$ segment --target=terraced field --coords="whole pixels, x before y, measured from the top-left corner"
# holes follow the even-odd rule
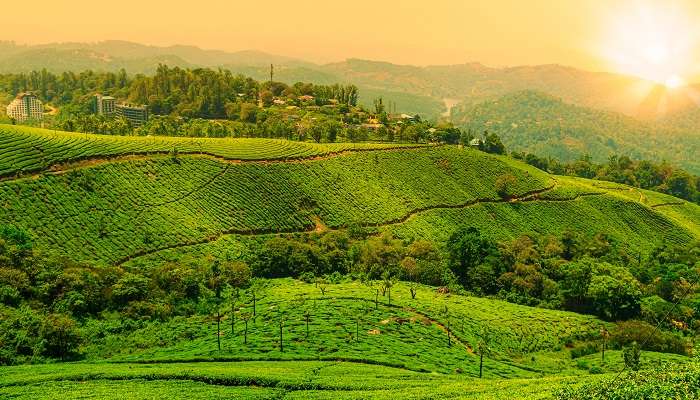
[[[459,226],[473,226],[495,239],[510,239],[527,232],[558,235],[569,229],[590,234],[605,232],[633,251],[644,252],[663,241],[682,243],[700,239],[700,207],[668,196],[613,184],[550,175],[512,159],[450,146],[315,144],[259,139],[134,138],[60,133],[0,125],[0,221],[28,230],[39,250],[56,252],[78,260],[122,266],[135,270],[166,261],[197,264],[204,257],[243,258],[259,243],[276,235],[365,227],[371,234],[388,231],[405,240],[426,239],[442,244]],[[0,397],[23,398],[100,397],[117,390],[125,398],[189,397],[300,398],[553,398],[557,386],[613,378],[609,375],[592,376],[569,357],[569,347],[580,342],[595,343],[605,322],[590,316],[522,306],[495,300],[442,293],[433,288],[419,285],[415,300],[404,283],[395,283],[390,300],[384,296],[375,299],[376,286],[353,282],[328,284],[323,293],[313,285],[290,279],[266,280],[257,288],[256,317],[249,321],[248,332],[241,317],[252,311],[249,291],[234,305],[223,302],[222,334],[217,337],[210,308],[160,321],[130,321],[128,328],[105,316],[80,326],[87,340],[81,350],[92,363],[0,368]],[[607,374],[620,368],[620,355],[611,351],[610,362],[602,365],[594,356],[583,357],[578,363],[596,366]],[[485,330],[490,336],[490,348],[484,362],[484,380],[479,380],[477,344]],[[656,355],[653,360],[686,361],[679,356]],[[564,370],[573,377],[549,377]]]
[[[640,201],[636,191],[571,178],[555,177],[510,159],[452,147],[417,148],[398,151],[380,151],[387,146],[365,145],[363,152],[336,153],[349,145],[319,145],[257,139],[205,140],[222,157],[239,158],[235,163],[198,155],[153,155],[74,166],[64,173],[35,175],[30,179],[6,179],[0,183],[0,219],[30,231],[41,247],[55,249],[80,259],[115,264],[159,252],[213,242],[231,235],[248,236],[312,231],[318,229],[342,229],[354,224],[391,230],[403,238],[426,237],[441,241],[461,224],[470,223],[499,238],[509,238],[525,232],[559,233],[573,227],[592,233],[606,231],[641,252],[661,240],[685,242],[699,237],[698,217],[700,207],[646,192]],[[99,153],[103,149],[110,154],[152,151],[147,138],[89,137],[77,136],[72,141],[61,141],[61,149],[50,153],[61,159]],[[240,162],[240,159],[289,158],[331,154],[336,156],[299,162]],[[515,177],[506,197],[495,192],[496,180],[505,174]],[[51,133],[22,130],[24,134],[52,144]],[[173,143],[187,143],[191,139],[162,138],[164,151]],[[0,159],[10,160],[14,151],[14,146],[0,151]],[[111,146],[118,142],[127,147]]]
[[[165,362],[195,360],[341,360],[383,365],[425,372],[456,373],[478,377],[479,361],[475,351],[481,332],[487,330],[491,339],[490,353],[485,362],[485,374],[491,377],[532,377],[548,371],[513,363],[512,357],[543,351],[561,350],[568,344],[596,338],[601,327],[608,324],[593,317],[567,312],[531,308],[501,301],[456,295],[440,295],[428,286],[418,288],[416,299],[412,299],[408,286],[399,282],[392,290],[391,304],[386,296],[380,296],[376,304],[373,289],[358,282],[349,282],[329,285],[325,294],[313,285],[290,279],[269,280],[257,293],[256,319],[250,321],[247,339],[243,334],[245,323],[238,317],[232,317],[230,305],[222,306],[224,332],[221,337],[222,351],[218,353],[214,326],[202,317],[176,320],[166,326],[148,327],[141,331],[135,330],[92,343],[88,353],[99,359],[126,361],[154,361]],[[242,312],[252,313],[252,302],[249,294],[242,297],[236,307]],[[285,348],[279,349],[279,318],[283,321]],[[310,315],[309,336],[306,335],[305,313]]]
[[[112,397],[116,394],[125,399],[166,398],[209,399],[213,398],[280,399],[370,399],[405,398],[461,398],[490,400],[501,399],[551,399],[556,388],[564,384],[588,382],[605,378],[605,376],[581,377],[557,377],[537,379],[483,380],[436,374],[428,374],[387,367],[338,362],[313,361],[309,362],[266,362],[147,364],[75,364],[12,367],[0,368],[0,397],[30,399],[99,398]]]
[[[599,367],[606,375],[592,375],[574,366],[565,349],[567,343],[594,338],[605,323],[594,318],[567,312],[539,309],[486,299],[437,293],[434,288],[419,287],[416,299],[411,297],[407,286],[399,283],[392,290],[392,303],[383,295],[375,305],[370,287],[354,282],[331,284],[324,295],[313,285],[290,279],[269,280],[258,290],[257,317],[250,321],[246,335],[244,321],[238,317],[231,328],[231,314],[226,311],[222,323],[222,352],[216,350],[216,329],[211,320],[193,317],[126,331],[89,344],[86,350],[95,360],[90,362],[0,367],[0,397],[27,399],[48,399],[117,396],[130,399],[153,398],[341,398],[345,399],[390,398],[553,399],[561,387],[600,381],[614,382],[621,360],[620,351],[608,351],[606,364],[600,363],[598,354],[584,357],[585,362]],[[485,328],[490,332],[489,351],[484,363],[484,379],[478,379],[478,356],[473,351],[477,336]],[[688,363],[690,359],[681,356],[645,353],[645,365],[660,361]],[[251,312],[251,299],[244,295],[237,304],[238,312]],[[539,350],[563,354],[558,364],[549,367],[549,353],[540,354]],[[283,351],[279,345],[279,319],[283,318]],[[310,315],[308,336],[305,323],[307,311]],[[527,365],[511,361],[527,357]],[[447,305],[449,314],[442,311]]]
[[[326,156],[346,152],[380,149],[418,147],[410,144],[346,143],[318,144],[269,139],[221,139],[165,137],[130,137],[76,133],[0,124],[0,178],[20,177],[24,174],[53,170],[59,170],[63,168],[62,164],[73,163],[80,161],[105,162],[111,159],[129,156],[178,153],[206,155],[232,161],[249,161],[294,160]]]
[[[250,298],[244,294],[237,304],[237,320],[232,320],[230,311],[223,314],[221,342],[222,351],[217,351],[216,329],[212,321],[197,317],[184,318],[131,330],[90,343],[86,351],[95,361],[72,364],[12,367],[0,368],[0,395],[28,398],[48,398],[59,389],[63,395],[77,396],[114,391],[140,392],[152,396],[222,396],[298,398],[384,398],[398,396],[409,398],[433,398],[441,393],[456,398],[497,399],[515,393],[522,398],[551,398],[559,385],[585,382],[600,378],[569,366],[567,372],[577,377],[541,377],[561,372],[560,368],[546,368],[537,363],[521,364],[511,361],[519,355],[534,361],[538,350],[561,351],[567,343],[594,338],[605,323],[593,317],[566,312],[539,309],[486,299],[437,293],[434,288],[420,286],[415,300],[409,293],[408,286],[399,283],[392,290],[391,304],[385,295],[375,304],[372,289],[355,281],[329,285],[325,294],[313,285],[290,279],[268,280],[257,289],[256,318],[249,320],[247,334],[240,313],[253,311]],[[490,351],[484,361],[484,378],[479,380],[479,356],[473,352],[479,335],[485,328],[490,332]],[[279,335],[280,317],[283,321],[282,350]],[[310,315],[309,335],[305,324],[307,311]],[[227,303],[221,309],[230,309]]]

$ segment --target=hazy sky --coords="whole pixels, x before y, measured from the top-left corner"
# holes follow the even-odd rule
[[[122,0],[102,2],[91,0],[35,0],[30,2],[8,1],[3,6],[3,27],[0,39],[26,43],[42,43],[60,41],[94,41],[118,39],[157,45],[188,44],[213,49],[233,50],[254,49],[321,62],[331,62],[353,57],[421,65],[462,63],[476,60],[494,66],[528,64],[559,63],[590,69],[611,70],[610,60],[603,55],[608,37],[618,19],[643,7],[652,9],[651,15],[671,10],[690,21],[689,25],[700,25],[700,0],[657,1],[617,0],[412,0],[389,1],[365,0],[342,1],[324,0],[264,0],[260,1],[216,0],[183,1],[177,0]]]

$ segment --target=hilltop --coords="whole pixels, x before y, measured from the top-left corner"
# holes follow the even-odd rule
[[[473,105],[457,107],[452,113],[452,119],[455,124],[466,126],[476,132],[487,130],[498,134],[509,149],[552,157],[565,161],[573,161],[586,154],[599,162],[606,161],[611,154],[623,154],[635,159],[666,161],[682,166],[695,173],[700,171],[696,156],[700,151],[700,133],[689,129],[680,129],[682,120],[686,121],[686,128],[693,113],[675,120],[662,123],[643,122],[614,112],[602,111],[570,104],[559,98],[536,91],[523,91]]]

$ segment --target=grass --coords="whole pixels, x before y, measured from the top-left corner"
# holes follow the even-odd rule
[[[484,376],[513,378],[537,376],[550,373],[551,368],[527,362],[520,364],[511,359],[542,351],[563,351],[568,344],[597,338],[600,327],[607,324],[595,318],[572,313],[521,306],[501,301],[457,295],[438,294],[433,287],[419,286],[416,299],[411,298],[408,286],[399,282],[392,290],[391,305],[387,296],[380,296],[376,305],[374,289],[358,282],[348,282],[328,285],[325,296],[313,285],[290,279],[267,280],[264,287],[257,290],[256,318],[249,321],[247,344],[241,314],[252,313],[251,294],[244,294],[236,304],[237,313],[232,333],[231,305],[227,302],[222,306],[221,339],[222,350],[218,352],[215,319],[202,317],[177,318],[165,323],[152,323],[115,329],[113,320],[99,321],[85,328],[84,336],[91,337],[83,351],[93,360],[106,359],[124,362],[146,361],[237,360],[342,360],[404,368],[416,371],[478,376],[478,356],[474,350],[482,332],[486,330],[490,337],[490,351],[484,363]],[[279,318],[283,318],[283,350],[279,348]],[[306,337],[306,312],[310,315],[309,333]],[[450,330],[450,340],[447,336],[447,325]]]
[[[418,146],[409,144],[351,143],[342,143],[320,144],[271,139],[237,139],[161,137],[131,137],[64,132],[38,128],[0,124],[0,146],[3,150],[0,154],[0,177],[18,177],[24,174],[54,169],[63,164],[85,160],[108,160],[114,157],[129,155],[167,154],[173,151],[183,154],[200,154],[212,156],[227,160],[292,160],[331,155],[340,152]]]
[[[438,148],[422,150],[365,153],[303,163],[249,164],[226,164],[207,159],[184,157],[174,161],[167,157],[105,164],[60,175],[48,175],[37,179],[0,182],[0,217],[33,233],[41,247],[59,249],[74,258],[112,263],[161,249],[210,241],[226,233],[250,234],[309,231],[315,228],[314,218],[331,228],[340,228],[356,223],[369,226],[400,222],[414,213],[437,207],[457,207],[480,200],[499,201],[494,187],[497,177],[508,172],[519,179],[511,191],[520,194],[548,187],[552,182],[545,174],[529,167],[515,168],[508,159],[495,158],[477,151]]]
[[[0,396],[23,398],[41,398],[112,397],[119,392],[119,398],[210,398],[214,397],[253,398],[337,398],[346,399],[389,398],[436,398],[502,399],[509,398],[550,399],[554,390],[562,385],[594,379],[559,377],[539,379],[483,380],[453,376],[412,372],[383,366],[371,366],[340,362],[316,362],[264,362],[145,364],[67,364],[0,368]]]

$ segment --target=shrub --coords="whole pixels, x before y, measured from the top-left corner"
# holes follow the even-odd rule
[[[49,314],[43,321],[41,326],[40,335],[44,343],[44,354],[53,357],[64,359],[70,356],[74,355],[81,341],[75,321],[66,315],[62,314]]]
[[[501,198],[506,199],[510,198],[515,192],[514,188],[516,184],[517,180],[512,174],[505,174],[498,177],[495,182],[495,188],[496,192]]]
[[[112,299],[118,304],[125,304],[131,301],[140,300],[144,299],[148,293],[150,280],[147,278],[137,274],[131,273],[125,273],[112,287]]]
[[[632,320],[630,321],[620,322],[611,334],[611,342],[619,347],[629,346],[635,342],[642,346],[642,350],[654,351],[679,354],[684,355],[688,355],[691,350],[691,345],[686,339],[676,334],[655,329],[655,327],[643,321]]]
[[[604,372],[600,366],[594,365],[589,370],[590,373],[593,374],[601,374]]]
[[[571,349],[570,354],[572,359],[574,359],[588,355],[593,354],[600,351],[600,347],[594,343],[588,342],[581,345],[575,347]]]

